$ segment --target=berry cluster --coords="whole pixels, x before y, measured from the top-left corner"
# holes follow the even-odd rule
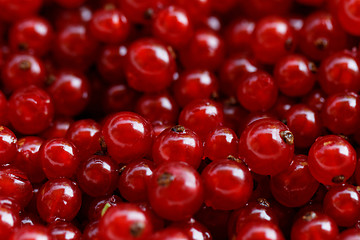
[[[334,240],[360,239],[360,163],[357,157],[360,147],[360,0],[0,0],[0,240]]]

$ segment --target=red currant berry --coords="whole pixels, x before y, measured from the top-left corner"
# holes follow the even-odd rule
[[[45,19],[40,17],[30,17],[19,21],[12,25],[9,31],[9,43],[10,47],[13,52],[25,52],[37,55],[38,56],[43,56],[48,53],[51,48],[53,37],[54,35],[52,27],[49,22]]]
[[[180,229],[182,230],[188,235],[189,239],[196,239],[207,240],[211,240],[213,239],[209,230],[199,222],[192,218],[188,219],[190,220],[179,222],[177,222],[171,225],[171,227],[175,227]]]
[[[334,133],[339,134],[345,134],[347,135],[355,133],[359,127],[358,123],[360,120],[360,99],[358,95],[354,93],[350,92],[351,93],[341,93],[333,95],[327,98],[322,109],[321,115],[323,124],[327,128]]]
[[[251,240],[255,239],[270,240],[285,240],[285,238],[277,225],[271,222],[264,220],[259,221],[261,220],[256,221],[254,220],[252,221],[246,222],[238,232],[237,235],[236,240]]]
[[[9,129],[3,126],[0,126],[0,165],[6,164],[12,162],[17,152],[17,139],[14,133]]]
[[[358,238],[360,238],[360,231],[359,229],[351,228],[349,229],[348,229],[342,232],[338,235],[337,240],[354,240]]]
[[[172,127],[165,130],[155,139],[152,149],[152,156],[155,164],[161,164],[165,162],[185,162],[187,163],[196,169],[198,168],[202,159],[203,153],[203,145],[201,139],[191,130],[179,125]]]
[[[290,55],[279,60],[276,64],[274,72],[274,77],[278,86],[280,91],[284,94],[288,96],[301,96],[306,94],[313,88],[315,81],[315,75],[316,69],[315,65],[304,57],[300,55]]]
[[[41,87],[44,85],[46,77],[45,67],[41,60],[34,56],[21,54],[17,54],[11,56],[4,65],[2,73],[2,82],[7,90],[12,91],[16,90],[23,87],[27,87],[30,85],[35,85]]]
[[[244,52],[249,51],[251,47],[252,37],[253,32],[255,28],[255,22],[252,20],[244,18],[240,18],[233,21],[226,27],[225,32],[225,43],[227,47],[231,52],[235,51],[236,52]]]
[[[143,38],[145,39],[140,39],[132,43],[129,47],[127,55],[127,60],[125,68],[126,75],[129,86],[139,91],[146,92],[153,92],[163,90],[171,84],[176,67],[174,57],[166,46],[161,42],[155,39],[149,38]]]
[[[7,21],[13,21],[26,17],[33,15],[39,10],[43,3],[43,0],[16,0],[12,1],[2,0],[0,2],[0,19]]]
[[[77,181],[81,190],[87,194],[94,197],[105,196],[112,193],[115,190],[118,178],[117,164],[112,160],[108,157],[104,156],[96,155],[86,160],[81,163],[79,168],[77,171]]]
[[[221,105],[211,100],[203,99],[198,99],[186,105],[181,112],[179,118],[179,124],[184,126],[194,131],[201,139],[205,139],[209,132],[222,125],[224,120],[223,119],[223,110]]]
[[[57,221],[55,221],[48,226],[48,230],[52,236],[55,240],[78,240],[82,239],[80,230],[75,226],[69,222]]]
[[[179,240],[191,240],[190,238],[182,228],[174,227],[168,227],[166,228],[161,230],[152,235],[149,239],[150,240],[170,240],[174,239]]]
[[[28,87],[19,89],[12,94],[9,101],[9,111],[8,116],[11,123],[15,130],[23,134],[34,134],[39,133],[44,130],[49,126],[53,119],[54,111],[53,103],[50,97],[46,92],[39,88],[34,86],[30,86]]]
[[[145,202],[148,200],[147,193],[147,182],[149,182],[153,173],[155,166],[153,162],[148,160],[143,159],[141,160],[133,161],[125,166],[121,173],[118,183],[118,188],[122,197],[131,202]]]
[[[306,148],[311,146],[315,142],[316,138],[320,136],[322,131],[322,127],[318,113],[313,110],[304,104],[296,104],[290,108],[286,115],[286,122],[288,127],[293,134],[295,139],[295,146],[301,148]]]
[[[286,119],[286,117],[289,111],[296,103],[293,98],[288,97],[284,95],[279,95],[275,104],[272,110],[273,110],[278,119]]]
[[[255,121],[246,128],[241,135],[239,143],[239,154],[244,157],[246,163],[253,172],[263,175],[275,175],[283,171],[288,168],[293,157],[294,151],[294,137],[287,126],[281,122],[277,120],[269,118],[266,118]]]
[[[12,234],[16,229],[18,232],[18,227],[20,227],[20,221],[19,210],[13,207],[4,205],[5,204],[1,204],[0,207],[0,230],[1,238],[5,240],[8,240]]]
[[[76,216],[81,206],[81,191],[73,182],[68,179],[64,178],[61,178],[50,180],[43,185],[40,190],[37,197],[37,209],[40,216],[43,220],[49,223],[55,220],[59,220],[70,221]]]
[[[237,88],[237,97],[242,106],[246,109],[253,112],[260,111],[265,111],[271,108],[275,103],[277,99],[278,94],[278,90],[275,84],[274,80],[270,75],[265,72],[257,71],[258,72],[251,73],[242,79]]]
[[[113,159],[119,163],[126,163],[139,158],[143,157],[148,154],[151,149],[152,143],[152,136],[153,132],[151,124],[141,116],[135,113],[129,112],[120,112],[108,118],[103,127],[102,132],[107,148],[108,153]]]
[[[43,138],[48,139],[58,138],[62,138],[66,137],[66,134],[71,125],[74,119],[61,117],[53,120],[49,127],[41,134]]]
[[[307,161],[307,156],[303,155],[296,155],[293,160],[289,167],[284,171],[278,174],[271,177],[270,184],[272,194],[277,201],[285,206],[290,207],[298,207],[303,205],[310,201],[310,200],[317,190],[319,186],[319,184],[311,174],[309,168]]]
[[[251,45],[256,60],[263,63],[268,64],[274,64],[284,56],[291,52],[295,49],[295,37],[293,32],[287,20],[279,17],[269,16],[271,17],[266,17],[260,20],[256,25],[253,33]]]
[[[189,18],[194,21],[197,22],[201,21],[210,14],[211,7],[210,4],[210,0],[174,0],[174,4],[177,6],[184,8],[188,13],[189,14]]]
[[[253,188],[253,182],[252,177],[248,169],[242,162],[238,162],[235,160],[229,160],[225,159],[210,163],[202,172],[201,176],[204,183],[205,195],[205,204],[215,209],[226,210],[232,210],[244,206],[250,198]]]
[[[122,239],[133,240],[143,240],[147,239],[151,234],[153,230],[153,227],[150,220],[148,215],[143,212],[139,207],[134,204],[130,203],[122,203],[113,208],[108,209],[105,214],[100,220],[99,225],[99,231],[101,239],[112,240],[118,240]]]
[[[148,185],[148,194],[150,203],[155,212],[161,217],[166,219],[175,221],[184,220],[192,216],[200,207],[203,202],[204,194],[203,185],[199,174],[194,169],[184,162],[167,162],[156,168]]]
[[[204,142],[204,156],[214,161],[218,160],[225,159],[230,155],[237,157],[238,147],[238,138],[236,134],[232,129],[225,127],[218,127],[209,133]]]
[[[314,89],[314,90],[310,92],[310,93],[303,97],[302,102],[314,110],[318,112],[321,111],[327,97],[324,92],[320,89]]]
[[[6,97],[2,91],[0,89],[0,125],[7,125],[8,123],[8,102]]]
[[[114,9],[98,9],[93,15],[90,21],[89,26],[90,31],[93,37],[97,40],[105,43],[109,43],[114,44],[119,43],[123,41],[128,37],[130,26],[127,18],[120,10]]]
[[[54,239],[47,228],[39,224],[34,225],[26,226],[25,226],[21,228],[12,234],[12,236],[8,239],[11,240],[34,240],[38,239],[45,240],[52,240]]]
[[[357,160],[356,159],[356,153],[353,147],[343,138],[338,136],[332,135],[328,135],[323,137],[319,137],[311,147],[309,152],[309,156],[308,160],[309,166],[310,171],[314,178],[324,185],[333,185],[345,182],[349,178],[351,177],[355,170]]]
[[[56,113],[61,115],[68,116],[74,116],[82,112],[88,103],[89,101],[89,95],[90,89],[88,79],[83,75],[74,71],[62,70],[52,77],[50,84],[47,90],[52,97],[54,101],[55,109]]]
[[[130,111],[134,109],[135,105],[134,103],[138,100],[138,96],[137,92],[132,89],[128,86],[124,84],[119,84],[115,85],[109,86],[104,94],[103,99],[103,107],[106,113],[115,113],[121,111]]]
[[[359,36],[360,34],[359,26],[360,24],[360,16],[358,11],[356,10],[358,9],[360,5],[360,1],[356,0],[340,0],[342,1],[338,1],[338,4],[336,9],[337,11],[337,16],[339,20],[342,27],[349,33],[353,35]]]
[[[306,213],[295,221],[292,227],[291,234],[291,240],[301,240],[324,239],[336,239],[338,232],[338,228],[336,224],[333,219],[326,215],[321,213],[313,212],[315,211],[311,211]]]
[[[13,164],[20,170],[23,171],[32,183],[39,183],[43,181],[46,177],[42,169],[40,154],[39,150],[43,142],[41,138],[33,136],[30,136],[19,139],[17,153]]]
[[[360,63],[358,59],[353,56],[349,53],[343,51],[331,55],[322,61],[320,67],[318,76],[319,82],[321,86],[325,93],[330,94],[339,93],[347,91],[352,91],[356,92],[360,90],[360,85],[359,81],[360,77]]]
[[[82,240],[101,240],[98,226],[99,222],[97,221],[93,221],[95,222],[89,222],[91,223],[87,224],[83,232],[82,236]]]
[[[72,142],[66,139],[62,138],[58,138],[54,139],[50,139],[43,143],[40,150],[40,155],[42,167],[45,174],[48,179],[52,179],[61,177],[65,177],[70,178],[74,176],[78,167],[80,162],[80,158],[78,150]]]

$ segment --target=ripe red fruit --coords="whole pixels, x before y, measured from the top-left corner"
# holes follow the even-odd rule
[[[15,135],[11,130],[6,127],[2,126],[0,126],[0,163],[1,165],[9,163],[13,161],[15,156],[16,156],[17,150],[17,139]]]

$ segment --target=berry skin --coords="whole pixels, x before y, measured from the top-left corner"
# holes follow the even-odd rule
[[[82,237],[83,240],[100,240],[100,235],[98,227],[99,221],[93,221],[86,225],[86,226],[83,232]]]
[[[17,139],[15,135],[11,130],[6,127],[2,126],[0,126],[0,165],[6,164],[12,162],[17,152]]]
[[[242,106],[246,109],[252,112],[269,110],[275,103],[277,99],[278,94],[278,90],[274,80],[270,75],[265,72],[257,71],[258,72],[251,73],[242,79],[237,88],[237,98]]]
[[[86,160],[82,161],[77,171],[77,181],[81,190],[87,194],[93,197],[97,197],[109,195],[115,190],[118,178],[117,164],[107,156],[98,156],[96,155]]]
[[[239,140],[236,134],[232,129],[225,127],[218,127],[209,133],[207,137],[204,142],[204,156],[214,161],[222,159],[226,159],[229,155],[237,157],[238,147],[238,142]]]
[[[347,52],[343,51],[331,55],[322,61],[319,70],[318,77],[321,88],[323,89],[325,93],[330,94],[340,93],[350,91],[356,92],[360,90],[360,63],[358,59],[354,56]]]
[[[356,10],[358,9],[360,5],[360,1],[358,0],[340,0],[342,1],[338,1],[337,9],[337,16],[342,27],[349,33],[353,35],[359,36],[360,34],[359,26],[360,22],[360,16],[358,11]]]
[[[69,222],[55,221],[48,226],[48,230],[55,240],[78,240],[82,239],[81,236],[81,231],[75,226]]]
[[[66,136],[67,132],[69,128],[73,121],[71,118],[64,117],[60,117],[55,119],[54,119],[50,125],[41,135],[44,139],[61,138],[67,137]]]
[[[184,220],[192,216],[200,207],[203,202],[204,194],[204,188],[199,174],[191,167],[187,164],[182,162],[168,162],[163,164],[154,170],[151,180],[148,183],[148,195],[151,206],[158,215],[163,218],[174,221]]]
[[[191,240],[190,238],[182,228],[172,227],[168,227],[166,228],[161,230],[153,234],[149,239],[150,240],[174,240],[172,239],[181,240]]]
[[[45,222],[50,223],[56,220],[71,221],[77,214],[80,209],[81,205],[81,192],[79,188],[73,182],[68,179],[64,178],[59,178],[57,179],[50,180],[43,185],[39,191],[37,198],[37,209],[40,216]]]
[[[288,168],[293,157],[294,151],[294,137],[286,125],[279,121],[271,118],[266,118],[255,121],[246,128],[241,135],[239,143],[239,152],[240,156],[244,157],[246,163],[253,172],[263,175],[275,175]]]
[[[354,240],[360,238],[360,230],[355,228],[351,228],[346,230],[345,230],[341,232],[338,236],[337,240]]]
[[[270,16],[262,19],[256,24],[252,37],[252,41],[251,46],[256,60],[262,63],[267,64],[274,64],[284,56],[292,52],[295,48],[295,37],[293,32],[290,26],[286,20],[282,18]]]
[[[108,240],[143,240],[148,239],[152,232],[153,228],[151,221],[148,215],[142,211],[139,207],[134,204],[130,203],[122,203],[118,205],[107,210],[105,214],[101,219],[99,223],[99,231],[101,239]]]
[[[48,53],[51,47],[52,42],[54,35],[52,27],[49,22],[45,19],[40,17],[30,17],[21,20],[12,25],[11,29],[9,31],[9,41],[10,47],[13,52],[24,52],[33,54],[37,56],[43,56]]]
[[[252,240],[256,239],[269,240],[285,240],[285,239],[282,233],[276,224],[273,223],[265,220],[263,220],[253,221],[246,222],[243,226],[239,231],[237,235],[236,240]]]
[[[8,102],[6,97],[2,91],[0,91],[0,125],[7,125],[8,123]]]
[[[18,231],[18,227],[20,227],[20,220],[19,211],[16,207],[12,206],[9,206],[2,204],[0,206],[0,232],[2,239],[7,240],[8,240],[14,231],[14,229]]]
[[[357,188],[351,185],[345,184],[346,185],[332,187],[326,194],[323,203],[324,212],[336,222],[338,226],[350,227],[356,224],[360,215],[360,196],[357,190]]]
[[[314,89],[314,90],[310,92],[310,93],[303,97],[302,101],[308,106],[317,112],[320,112],[324,104],[327,97],[325,93],[320,89]]]
[[[21,228],[12,234],[12,236],[8,239],[11,240],[33,240],[37,239],[46,240],[51,240],[55,239],[53,237],[47,228],[42,225],[38,224],[34,224],[36,225],[25,226]]]
[[[310,201],[310,200],[317,190],[319,186],[319,184],[313,176],[311,175],[307,161],[307,156],[303,155],[296,155],[293,160],[289,167],[284,171],[278,174],[271,177],[270,184],[272,194],[277,201],[285,206],[290,207],[298,207],[303,205]]]
[[[96,40],[106,43],[112,44],[116,44],[121,42],[125,40],[128,36],[130,27],[127,17],[120,11],[116,9],[98,9],[93,15],[90,21],[89,26],[90,31],[92,35]]]
[[[98,221],[106,211],[108,209],[111,207],[116,206],[123,201],[122,200],[121,198],[115,195],[105,197],[101,197],[93,199],[87,209],[87,215],[90,221]]]
[[[121,163],[127,163],[133,160],[138,159],[145,156],[150,152],[153,139],[152,138],[153,132],[151,124],[141,116],[135,113],[129,112],[120,112],[108,118],[103,127],[102,132],[107,148],[109,154],[116,162]]]
[[[50,97],[46,92],[39,88],[34,86],[30,86],[28,87],[19,89],[12,94],[9,100],[9,111],[8,116],[11,123],[15,130],[23,134],[35,134],[39,133],[47,128],[50,124],[53,118],[54,112],[54,108],[53,103]]]
[[[244,206],[251,196],[253,187],[253,180],[250,172],[244,164],[235,160],[230,160],[224,159],[213,162],[206,166],[201,175],[204,184],[205,194],[205,204],[215,209],[224,210],[233,210]]]
[[[311,173],[316,180],[325,185],[333,185],[345,182],[349,178],[351,177],[355,170],[356,164],[356,153],[353,147],[346,140],[341,137],[333,135],[328,135],[323,137],[319,137],[311,147],[309,153],[308,158],[309,168]]]
[[[284,94],[288,96],[301,96],[306,94],[313,88],[315,81],[315,74],[316,69],[315,64],[311,62],[304,57],[300,55],[289,55],[279,60],[276,64],[274,72],[274,77],[278,87],[280,91]]]
[[[16,0],[12,1],[2,0],[0,2],[0,19],[5,21],[9,21],[12,22],[19,19],[33,15],[39,10],[43,3],[43,0]]]
[[[156,92],[164,89],[170,85],[173,79],[173,75],[176,69],[175,61],[173,55],[163,43],[153,38],[144,38],[133,42],[128,48],[127,59],[125,69],[128,85],[138,91],[145,92]]]
[[[190,220],[179,222],[177,222],[171,225],[171,227],[175,227],[180,229],[184,231],[188,236],[191,239],[211,240],[213,239],[209,230],[199,222],[192,218],[188,219]]]
[[[321,115],[323,125],[331,131],[336,134],[342,134],[349,135],[355,133],[359,128],[358,123],[360,120],[360,99],[358,95],[352,92],[347,93],[341,93],[335,94],[327,98],[322,108]]]
[[[71,178],[75,175],[81,159],[80,158],[78,150],[72,142],[66,139],[62,138],[57,138],[48,140],[42,144],[40,151],[40,156],[41,160],[42,168],[45,174],[48,179],[53,179],[61,177]]]
[[[336,224],[333,219],[326,215],[318,212],[311,211],[306,213],[302,216],[297,219],[294,223],[291,230],[291,240],[302,240],[323,239],[335,240],[338,234],[338,228]]]
[[[225,43],[231,51],[235,51],[240,52],[247,51],[251,48],[252,36],[253,32],[255,28],[255,22],[252,20],[244,18],[240,18],[233,21],[226,27],[225,32]]]
[[[153,160],[157,165],[161,164],[165,162],[185,162],[191,166],[195,169],[199,167],[203,154],[203,144],[200,138],[191,130],[179,125],[172,127],[165,130],[155,139],[152,149],[152,154]]]
[[[211,100],[203,99],[199,99],[193,101],[184,107],[180,114],[179,119],[179,124],[192,130],[202,139],[205,139],[209,132],[220,126],[222,127],[224,119],[222,106],[216,102]]]
[[[147,193],[147,183],[151,178],[155,166],[153,162],[148,160],[142,159],[144,160],[140,160],[134,161],[126,165],[125,167],[121,172],[118,183],[118,188],[122,197],[131,202],[145,202],[148,200]]]

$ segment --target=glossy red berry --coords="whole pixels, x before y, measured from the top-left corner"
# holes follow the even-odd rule
[[[340,50],[344,48],[346,44],[347,39],[346,34],[334,18],[330,13],[323,12],[315,12],[307,16],[304,22],[304,25],[300,33],[299,44],[302,51],[305,55],[314,60],[321,60],[328,56],[332,53]]]
[[[163,90],[171,84],[176,67],[173,54],[169,50],[163,43],[155,39],[149,38],[144,38],[133,42],[129,47],[127,55],[127,60],[125,68],[128,85],[138,91],[147,92],[153,92]]]
[[[7,21],[13,21],[26,17],[33,15],[39,10],[43,3],[43,0],[34,0],[29,1],[19,0],[12,1],[10,2],[6,0],[1,0],[0,3],[0,19]]]
[[[33,136],[30,136],[19,139],[18,144],[17,153],[13,164],[20,170],[23,171],[32,183],[39,183],[43,181],[46,177],[43,171],[40,157],[40,153],[39,151],[41,146],[43,142],[43,139]]]
[[[191,130],[180,125],[178,125],[167,129],[162,132],[155,140],[152,149],[152,153],[153,161],[158,165],[167,162],[185,162],[190,165],[196,169],[198,168],[202,159],[203,155],[203,145],[201,139]]]
[[[97,40],[105,43],[109,43],[114,44],[119,43],[125,40],[128,36],[130,28],[130,25],[127,18],[120,10],[114,9],[98,9],[93,15],[90,21],[89,26],[90,31],[93,37]]]
[[[44,85],[46,77],[45,66],[41,60],[34,56],[22,54],[15,54],[10,57],[4,65],[2,73],[2,82],[5,88],[9,91],[13,91],[23,87],[27,87],[30,85],[34,85],[40,87]]]
[[[57,138],[53,139],[50,139],[43,143],[40,150],[40,156],[41,160],[42,168],[45,174],[48,179],[52,179],[62,177],[70,178],[74,176],[79,165],[81,159],[78,151],[74,144],[70,141],[66,139],[62,138]]]
[[[115,195],[110,195],[112,196],[100,197],[96,198],[91,201],[87,209],[87,214],[86,214],[90,221],[96,221],[100,219],[106,212],[109,208],[116,206],[120,203],[122,202],[122,200],[119,196]]]
[[[131,240],[136,239],[140,240],[147,239],[151,234],[153,230],[153,227],[150,220],[148,215],[142,211],[139,207],[134,204],[130,203],[122,203],[114,207],[110,208],[101,219],[99,223],[99,232],[102,239],[107,240],[120,240],[124,239]]]
[[[341,93],[333,95],[327,98],[322,109],[321,114],[323,125],[331,131],[336,134],[345,134],[347,135],[355,133],[359,127],[358,123],[360,120],[360,99],[358,95],[352,92],[348,93]]]
[[[50,97],[46,92],[39,88],[34,86],[30,86],[28,87],[19,89],[12,94],[9,100],[9,109],[8,116],[11,123],[15,130],[23,134],[34,134],[39,133],[47,128],[50,124],[53,118],[54,112],[54,108],[53,103]]]
[[[311,175],[307,161],[307,156],[303,155],[296,155],[293,160],[289,167],[284,171],[278,174],[271,177],[270,184],[272,194],[277,201],[282,204],[288,207],[298,207],[306,204],[310,200],[317,190],[319,186],[319,184],[315,178]]]
[[[134,161],[128,164],[121,170],[121,174],[117,185],[119,190],[122,197],[131,202],[145,202],[148,200],[147,191],[147,182],[149,182],[153,173],[155,166],[153,162],[148,160],[143,159],[141,160]]]
[[[181,62],[185,67],[187,69],[196,69],[196,68],[212,70],[217,70],[220,66],[224,58],[224,54],[225,50],[224,42],[222,38],[211,30],[204,29],[200,29],[195,32],[193,37],[187,47],[183,49],[180,53],[180,58]]]
[[[291,240],[309,240],[318,238],[319,239],[336,239],[338,232],[338,228],[336,224],[333,219],[326,215],[318,212],[311,211],[306,213],[302,216],[297,219],[294,223],[291,230]]]
[[[256,25],[253,33],[251,45],[253,53],[254,53],[255,59],[262,63],[269,64],[274,64],[284,56],[292,52],[295,48],[295,37],[293,31],[290,26],[286,20],[280,17],[276,17],[270,16],[271,17],[266,17],[260,20]]]
[[[246,128],[241,135],[239,143],[239,152],[240,156],[244,157],[246,163],[253,172],[263,175],[275,175],[288,168],[293,157],[294,151],[294,137],[287,126],[280,121],[270,118],[266,118],[255,121]]]
[[[138,93],[134,90],[125,84],[118,84],[110,86],[109,86],[104,94],[103,99],[103,107],[106,113],[114,113],[122,111],[130,111],[134,109],[135,107],[135,103],[138,99]]]
[[[15,135],[11,130],[6,127],[2,126],[0,126],[0,165],[6,164],[12,162],[17,152],[17,139]]]
[[[153,21],[153,28],[152,30],[154,35],[158,38],[176,48],[184,47],[190,40],[193,34],[193,25],[191,21],[188,13],[183,8],[176,6],[169,6],[158,13],[155,17]]]
[[[277,225],[271,222],[264,220],[259,221],[261,220],[256,221],[254,220],[252,221],[246,222],[239,230],[236,237],[236,240],[251,240],[255,239],[270,240],[285,240],[285,238]]]
[[[51,234],[48,229],[45,226],[38,224],[31,226],[25,226],[20,229],[12,234],[12,236],[8,239],[11,240],[33,240],[37,239],[48,240],[53,240],[53,238]]]
[[[352,240],[356,239],[360,237],[360,230],[355,228],[352,228],[345,230],[340,233],[337,238],[337,240]]]
[[[327,97],[325,93],[320,89],[314,89],[314,90],[310,92],[310,93],[303,97],[302,101],[308,106],[314,110],[318,112],[321,111]]]
[[[188,235],[189,239],[196,239],[207,240],[211,240],[213,239],[211,234],[209,230],[198,221],[192,218],[188,219],[190,220],[179,222],[177,222],[171,225],[171,227],[175,227],[180,229],[182,230]]]
[[[76,216],[81,206],[81,190],[73,182],[66,178],[59,178],[57,179],[50,180],[43,185],[40,190],[37,197],[37,209],[40,216],[43,220],[49,223],[55,220],[59,220],[70,221]]]
[[[313,88],[315,81],[315,76],[316,68],[315,64],[311,62],[304,57],[300,55],[288,55],[288,56],[281,58],[276,64],[274,72],[274,77],[278,87],[280,91],[284,94],[288,96],[301,96],[306,94]]]
[[[252,35],[255,28],[255,23],[253,20],[245,18],[234,19],[226,28],[225,31],[225,42],[226,46],[228,46],[229,51],[233,52],[234,51],[239,52],[248,51],[251,49]]]
[[[8,240],[15,230],[19,230],[16,228],[20,227],[20,221],[19,210],[15,207],[2,204],[0,204],[0,232],[1,236],[3,239]]]
[[[204,156],[214,161],[218,160],[225,159],[230,155],[236,157],[238,152],[238,142],[239,140],[236,134],[232,129],[225,127],[218,127],[209,133],[204,142]]]
[[[201,176],[204,183],[205,195],[205,204],[215,209],[224,210],[233,210],[244,206],[250,198],[253,188],[253,181],[250,172],[244,164],[235,160],[229,160],[225,159],[210,163],[202,172]]]
[[[56,113],[60,115],[69,116],[74,116],[82,112],[85,108],[89,101],[90,88],[89,85],[88,80],[85,76],[80,73],[74,71],[68,70],[63,70],[58,72],[58,73],[51,77],[50,84],[47,90],[51,95],[54,102],[55,108]]]
[[[359,36],[360,35],[360,31],[358,27],[360,23],[360,16],[357,10],[360,5],[360,1],[356,0],[340,0],[342,1],[337,1],[339,2],[337,6],[337,16],[342,27],[349,33],[353,35]]]
[[[279,95],[275,104],[272,110],[274,111],[276,117],[277,115],[278,119],[286,119],[286,116],[289,111],[296,103],[296,101],[292,98],[288,97],[284,95]]]
[[[311,147],[309,153],[308,159],[309,167],[311,173],[316,180],[325,185],[333,185],[345,182],[349,178],[351,177],[355,170],[356,164],[356,153],[353,147],[343,138],[338,136],[332,135],[328,135],[323,137],[319,137]]]
[[[73,119],[65,117],[58,117],[60,118],[55,118],[47,129],[43,132],[42,132],[41,136],[46,139],[58,138],[62,138],[66,137],[66,134],[70,126],[73,122]]]
[[[89,195],[94,197],[105,196],[112,193],[115,190],[118,178],[117,164],[107,156],[96,155],[86,160],[83,160],[79,167],[77,171],[77,181],[81,190]]]
[[[141,116],[135,113],[129,112],[120,112],[108,118],[103,127],[102,132],[107,148],[108,153],[113,159],[119,163],[125,163],[141,158],[148,154],[151,149],[152,141],[152,132],[153,132],[151,124]]]
[[[49,22],[45,19],[40,17],[31,17],[20,20],[14,23],[9,31],[9,41],[10,47],[13,52],[24,52],[34,54],[38,56],[43,56],[48,53],[51,48],[51,46],[54,35],[52,27]]]
[[[48,230],[53,238],[55,239],[53,240],[78,240],[82,239],[81,236],[81,231],[75,226],[72,223],[68,222],[59,221],[55,221],[48,226]]]
[[[184,126],[194,131],[201,139],[205,139],[209,132],[220,126],[222,127],[224,119],[222,106],[216,102],[211,100],[203,99],[198,99],[186,105],[181,112],[179,118],[179,124]]]
[[[183,229],[176,227],[168,227],[166,228],[161,230],[153,234],[149,239],[150,240],[170,240],[174,239],[179,240],[191,240],[190,238]]]
[[[100,235],[98,227],[99,222],[97,221],[93,221],[86,225],[86,226],[83,232],[82,239],[85,240],[100,240]]]
[[[290,108],[286,114],[286,122],[288,127],[294,136],[295,142],[294,141],[295,146],[301,148],[305,148],[310,147],[321,134],[322,130],[321,120],[317,112],[316,112],[306,105],[304,104],[296,104]]]
[[[75,122],[71,124],[66,134],[66,138],[70,140],[74,144],[78,150],[81,158],[86,158],[97,152],[101,150],[100,145],[101,127],[98,123],[91,119],[80,120]]]
[[[261,111],[265,111],[271,108],[275,103],[277,99],[278,94],[278,90],[274,80],[270,75],[265,72],[257,71],[258,72],[251,73],[244,77],[237,87],[237,98],[242,106],[246,109],[252,112]]]
[[[187,164],[182,162],[168,162],[163,164],[154,170],[151,180],[148,183],[148,195],[150,203],[155,212],[161,217],[166,219],[175,221],[184,220],[192,216],[200,207],[203,202],[204,192],[203,184],[199,174],[191,167]]]
[[[190,19],[191,19],[196,22],[199,22],[209,15],[211,9],[210,0],[174,0],[174,4],[183,8],[188,12]]]
[[[343,51],[331,55],[322,61],[319,69],[318,78],[321,87],[325,93],[330,94],[339,93],[343,92],[350,91],[356,92],[360,90],[360,85],[359,81],[360,77],[360,63],[358,59],[354,56],[347,52]]]

